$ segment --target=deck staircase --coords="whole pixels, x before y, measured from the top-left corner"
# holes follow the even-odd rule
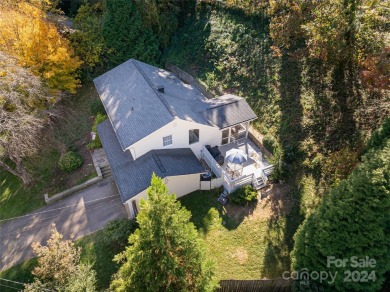
[[[261,177],[258,177],[254,178],[252,184],[254,188],[254,189],[258,190],[266,186],[266,182],[263,177],[259,176]]]
[[[110,166],[108,165],[104,165],[106,166],[101,166],[100,168],[103,178],[109,177],[112,176],[112,172]]]

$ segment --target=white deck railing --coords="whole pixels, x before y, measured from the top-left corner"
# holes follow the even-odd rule
[[[203,146],[202,149],[202,157],[203,159],[207,164],[210,168],[213,173],[218,177],[222,177],[222,175],[224,172],[223,168],[220,166],[207,149],[207,148]]]
[[[267,177],[268,176],[271,174],[274,168],[274,165],[270,165],[268,166],[263,168],[262,170],[262,174]]]
[[[234,192],[237,189],[245,185],[253,184],[256,180],[256,177],[254,173],[252,174],[245,175],[235,179],[232,179],[218,163],[213,157],[207,149],[203,145],[202,152],[202,158],[207,164],[210,168],[213,173],[218,177],[223,177],[223,185],[226,190],[230,193]],[[267,182],[267,177],[263,169],[260,173],[260,175],[265,183]],[[272,171],[273,166],[269,166],[265,168],[268,171]]]

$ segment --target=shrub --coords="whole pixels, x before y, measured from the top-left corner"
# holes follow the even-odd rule
[[[247,185],[238,190],[231,195],[230,198],[233,203],[239,205],[248,205],[249,203],[257,200],[257,192],[253,188],[251,185]]]
[[[64,171],[69,173],[79,168],[83,165],[84,161],[81,155],[76,152],[72,151],[68,151],[60,157],[59,162],[59,167]]]
[[[210,208],[210,209],[202,221],[203,225],[203,228],[204,232],[208,232],[212,227],[214,225],[217,223],[221,224],[222,223],[222,219],[220,218],[218,210],[214,208]]]
[[[93,115],[96,116],[99,114],[102,115],[106,115],[106,112],[104,107],[103,104],[100,99],[94,99],[90,106],[90,110]]]
[[[278,147],[278,143],[275,137],[271,135],[268,134],[263,137],[263,145],[273,154],[275,154],[275,152]]]
[[[92,127],[92,132],[95,132],[96,134],[95,140],[93,140],[86,146],[89,150],[101,148],[102,146],[100,138],[97,133],[97,125],[106,120],[107,118],[107,116],[100,113],[97,113],[96,117],[95,118],[94,123]]]
[[[286,178],[288,173],[287,170],[286,166],[283,161],[284,156],[284,152],[282,148],[279,146],[275,151],[274,156],[270,161],[274,166],[273,172],[271,173],[270,178],[273,181],[277,182]]]
[[[124,219],[120,219],[109,222],[103,230],[101,235],[98,240],[102,244],[107,247],[112,248],[117,252],[123,251],[124,247],[128,245],[128,238],[136,229],[138,227],[136,222],[134,220]]]

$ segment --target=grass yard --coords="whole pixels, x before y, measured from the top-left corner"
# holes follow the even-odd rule
[[[82,238],[77,241],[76,246],[82,247],[82,252],[81,261],[85,263],[93,263],[93,268],[97,274],[97,285],[99,292],[109,287],[111,276],[117,271],[119,267],[113,260],[113,259],[117,252],[110,248],[100,243],[98,239],[102,231],[99,231],[95,233]]]
[[[44,193],[54,194],[81,183],[96,175],[92,162],[91,155],[85,146],[89,141],[89,135],[93,119],[91,107],[100,102],[92,83],[87,83],[81,87],[76,95],[66,99],[61,104],[64,117],[52,126],[52,132],[42,139],[42,146],[40,152],[26,161],[27,166],[33,175],[36,181],[34,185],[28,188],[24,187],[21,181],[13,175],[1,169],[0,170],[0,220],[2,220],[22,215],[37,209],[44,205]],[[62,172],[58,166],[58,162],[60,155],[70,149],[78,151],[84,157],[84,165],[79,169],[69,174]]]
[[[3,280],[4,279],[10,280],[15,282],[26,283],[33,281],[33,277],[31,273],[33,269],[37,262],[36,258],[33,258],[6,270],[0,272],[0,292],[9,292],[14,291],[18,289],[23,289],[24,287],[22,284],[14,283]]]
[[[297,202],[287,185],[275,185],[267,192],[267,196],[257,203],[244,207],[229,204],[224,207],[218,204],[216,200],[220,192],[219,190],[209,191],[197,191],[180,199],[183,205],[192,212],[192,220],[203,235],[206,243],[207,256],[215,262],[215,274],[219,280],[234,279],[253,279],[281,277],[282,273],[290,268],[289,254],[292,248],[292,237],[301,219],[295,210],[294,206]],[[216,208],[219,212],[221,219],[215,220],[213,225],[207,228],[203,219],[211,208]]]
[[[40,183],[31,188],[25,188],[21,180],[10,173],[0,169],[0,220],[2,220],[27,213],[44,205],[43,188],[42,183]]]

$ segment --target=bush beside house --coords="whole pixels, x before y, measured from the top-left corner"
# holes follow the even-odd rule
[[[73,151],[68,151],[60,157],[59,161],[59,165],[61,169],[62,170],[69,173],[79,168],[83,165],[84,161],[82,156],[78,153]]]
[[[100,138],[97,133],[97,125],[106,120],[107,118],[107,116],[100,113],[97,113],[96,117],[95,118],[94,123],[92,127],[92,132],[96,133],[95,139],[90,142],[86,147],[90,150],[101,148],[102,146]]]

